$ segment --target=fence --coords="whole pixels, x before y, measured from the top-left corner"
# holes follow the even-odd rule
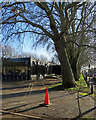
[[[9,58],[5,59],[7,58],[3,58],[2,61],[2,79],[5,80],[15,80],[22,79],[20,80],[26,79],[30,79],[30,58],[12,58],[14,59]]]
[[[41,76],[45,77],[45,74],[53,74],[60,75],[61,73],[61,69],[60,65],[49,65],[49,66],[46,64],[42,64],[37,61],[32,61],[31,57],[27,57],[29,58],[2,58],[2,79],[5,80],[30,80],[32,75],[38,75],[36,76],[43,75]]]

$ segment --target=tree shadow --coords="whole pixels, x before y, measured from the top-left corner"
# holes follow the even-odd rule
[[[2,90],[7,90],[16,89],[23,88],[27,88],[29,86],[27,85],[23,86],[13,87],[11,87],[2,88]]]
[[[31,110],[32,110],[43,107],[48,107],[42,104],[41,104],[36,106],[23,110],[19,111],[19,113],[25,112]]]
[[[0,98],[2,96],[2,99],[9,98],[18,97],[25,96],[25,94],[31,92],[31,94],[35,95],[36,94],[44,93],[46,91],[44,90],[38,90],[34,91],[29,91],[25,92],[27,91],[24,92],[14,93],[3,95],[0,95]]]
[[[33,101],[33,102],[30,102],[26,104],[20,105],[14,107],[12,107],[5,110],[15,110],[15,109],[20,109],[22,107],[29,105],[31,106],[31,108],[25,109],[25,110],[22,110],[17,112],[25,112],[32,109],[35,109],[40,107],[43,107],[42,104],[41,105],[37,105],[37,104],[43,103],[43,99],[38,101]],[[71,94],[68,93],[64,95],[56,96],[56,97],[54,97],[52,96],[52,97],[50,97],[50,100],[52,100],[55,99],[59,97],[60,98],[64,97],[64,96],[68,96],[75,93],[71,93]],[[37,105],[37,106],[34,107],[34,105]],[[15,101],[15,102],[17,102]],[[27,108],[25,107],[25,108]],[[14,102],[14,101],[13,101]],[[19,102],[19,101],[18,101]],[[33,107],[32,107],[33,106]]]
[[[25,105],[23,105],[11,108],[6,109],[7,111],[12,110],[16,112],[16,113],[20,113],[24,112],[35,109],[42,107],[47,107],[43,105],[41,105],[35,106],[27,109],[21,110],[20,111],[19,107],[23,107],[27,105],[26,103]],[[9,113],[5,113],[3,114],[7,114]],[[19,108],[19,112],[18,110]]]
[[[4,95],[5,94],[1,95],[0,96],[1,97],[3,98],[1,99],[10,98],[16,97],[25,96],[25,94],[29,94],[27,93],[32,92],[30,93],[34,95],[37,94],[44,93],[46,91],[44,90],[37,90],[33,91],[29,91],[25,92],[27,91],[23,92],[15,93],[6,94]],[[58,86],[60,87],[53,88],[49,88],[49,91],[56,90],[63,90],[65,89],[61,87],[63,86]],[[2,90],[4,90],[7,89],[5,90],[9,89],[13,89],[20,88],[29,87],[27,86],[21,86],[23,87],[18,87],[6,88]],[[39,86],[43,86],[41,85],[36,85],[36,87]],[[47,85],[51,85],[51,83],[49,84],[44,84]],[[56,84],[57,84],[57,83],[56,82]],[[55,84],[54,83],[54,85],[55,85]]]
[[[81,96],[78,98],[83,98],[88,96],[92,94],[91,93],[87,93],[89,94]],[[76,99],[78,99],[77,97]]]
[[[9,108],[5,109],[8,111],[9,110],[13,110],[18,108],[23,107],[27,105],[30,105],[28,104],[25,104],[21,105]]]
[[[79,98],[79,92],[77,92],[77,100],[79,112],[79,116],[81,113],[80,105]]]
[[[71,120],[76,120],[82,117],[92,111],[96,109],[96,106],[80,114]],[[94,120],[96,119],[94,118],[93,118]]]
[[[43,101],[37,101],[39,102],[35,102],[36,104],[39,103],[37,106],[34,106],[30,108],[24,110],[18,111],[21,112],[19,113],[24,112],[35,109],[42,107],[49,107],[43,104],[40,104],[40,103],[41,102]],[[50,101],[51,100],[58,98],[58,97],[61,98],[65,96],[72,95],[70,94],[65,94],[67,95],[62,95],[54,97],[50,97]],[[29,105],[34,104],[32,103],[27,104]],[[72,94],[74,94],[73,92]]]
[[[28,85],[18,86],[12,87],[8,87],[0,88],[0,90],[8,90],[15,89],[28,88],[29,84]],[[35,82],[33,85],[33,86],[38,87],[38,86],[42,86],[43,85],[39,82],[35,84]],[[44,83],[44,85],[54,85],[62,82],[57,82],[53,84],[51,83]],[[55,80],[51,80],[49,81],[53,81]],[[33,82],[29,82],[32,83],[33,83]],[[15,83],[14,82],[14,84],[15,84]]]
[[[80,114],[71,120],[76,120],[82,117],[88,113],[96,109],[96,106],[82,113],[81,112],[79,99],[87,96],[91,94],[90,92],[88,95],[86,95],[79,97],[79,91],[77,94],[77,99],[76,97],[77,100],[79,112],[79,113]],[[94,120],[95,120],[95,119],[94,118]]]

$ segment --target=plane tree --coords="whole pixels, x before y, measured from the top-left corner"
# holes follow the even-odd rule
[[[82,12],[85,12],[87,7],[86,2],[39,2],[16,2],[4,3],[3,1],[2,6],[2,20],[1,25],[2,23],[3,40],[2,38],[3,41],[16,40],[20,41],[22,43],[25,36],[30,34],[30,38],[31,39],[27,38],[36,44],[33,44],[36,46],[40,44],[42,44],[46,47],[53,45],[54,45],[55,49],[58,54],[58,57],[61,65],[62,79],[62,85],[66,87],[70,87],[75,86],[75,80],[74,75],[72,69],[72,67],[69,56],[69,52],[68,46],[69,46],[74,43],[74,45],[82,46],[82,43],[78,45],[79,41],[74,41],[74,39],[75,37],[76,40],[76,36],[74,37],[75,34],[79,36],[79,33],[84,34],[82,33],[80,28],[81,28],[80,24],[82,24],[83,27],[82,20],[82,18],[79,18],[79,13],[85,14]],[[75,22],[77,22],[76,28],[73,30],[71,29],[72,25],[74,27]],[[71,35],[73,39],[71,39],[70,41]],[[93,21],[90,21],[90,25],[91,23]],[[86,26],[88,27],[87,23]],[[74,51],[73,47],[72,50]],[[72,32],[69,31],[72,30]]]
[[[87,3],[83,5],[81,9],[82,9],[80,13],[79,14],[80,23],[78,24],[77,25],[77,21],[73,21],[73,23],[71,25],[71,34],[73,35],[69,36],[69,41],[73,41],[68,45],[69,60],[74,74],[75,79],[78,80],[80,73],[81,68],[86,62],[90,61],[91,57],[90,59],[90,53],[95,49],[96,51],[96,47],[94,45],[94,30],[92,26],[94,23],[94,18],[93,20],[94,14],[94,9],[95,9],[94,7],[95,5],[91,3]]]

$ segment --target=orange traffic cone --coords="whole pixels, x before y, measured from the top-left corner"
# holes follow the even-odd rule
[[[44,105],[49,105],[50,104],[49,101],[48,88],[47,86],[46,88],[46,92],[45,96]]]

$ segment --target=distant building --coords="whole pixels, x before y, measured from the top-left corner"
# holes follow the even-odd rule
[[[42,75],[44,78],[45,74],[61,74],[61,69],[60,65],[58,65],[48,62],[48,63],[37,60],[32,59],[31,57],[26,57],[28,58],[2,58],[2,76],[3,80],[30,80],[33,76],[31,75]]]

